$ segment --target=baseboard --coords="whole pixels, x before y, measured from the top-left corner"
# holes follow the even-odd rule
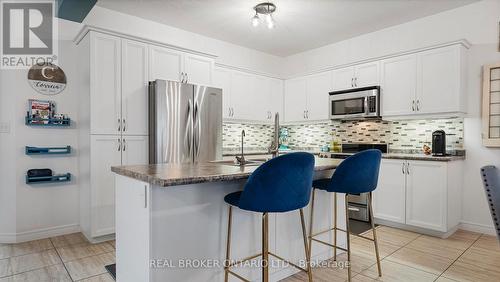
[[[495,229],[494,229],[493,225],[489,225],[481,224],[465,221],[461,221],[460,226],[459,224],[459,229],[461,229],[474,232],[487,234],[490,235],[496,235]]]
[[[62,235],[69,234],[77,232],[80,232],[80,228],[79,224],[71,224],[59,226],[28,231],[23,232],[15,233],[0,234],[0,243],[17,243],[35,240],[47,238]]]

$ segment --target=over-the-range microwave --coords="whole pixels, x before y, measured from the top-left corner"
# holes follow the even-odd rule
[[[343,120],[352,119],[380,118],[380,86],[371,86],[367,87],[331,92],[329,93],[330,111],[330,119],[339,119]]]

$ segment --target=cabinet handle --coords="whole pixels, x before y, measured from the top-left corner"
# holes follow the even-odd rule
[[[121,139],[118,138],[118,149],[116,150],[121,151]]]
[[[123,124],[122,127],[122,131],[125,132],[126,130],[126,120],[124,119],[122,119]]]
[[[234,108],[231,107],[231,116],[234,117]]]
[[[309,117],[308,112],[310,111],[306,110],[306,118],[309,119]]]
[[[147,208],[147,187],[148,186],[144,185],[144,208]]]
[[[185,73],[183,72],[181,72],[181,83],[185,83]]]
[[[354,78],[351,78],[351,87],[354,87]]]
[[[126,149],[126,139],[123,139],[123,143],[122,150],[125,151]]]
[[[357,77],[354,78],[354,83],[355,87],[359,86],[357,84]]]
[[[415,111],[415,100],[413,100],[412,103],[412,111]]]
[[[406,169],[407,174],[409,175],[410,174],[410,170],[409,169],[410,165],[409,162],[407,162]]]
[[[190,82],[189,81],[189,77],[187,73],[186,74],[186,83]]]
[[[420,104],[419,100],[417,100],[416,105],[416,110],[419,111],[420,111]]]
[[[118,124],[118,131],[121,131],[121,119],[118,118],[117,122]]]
[[[402,173],[405,174],[405,162],[403,162],[402,165]]]

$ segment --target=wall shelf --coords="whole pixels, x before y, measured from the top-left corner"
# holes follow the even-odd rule
[[[71,152],[71,146],[57,147],[38,147],[26,146],[25,149],[25,154],[28,155],[45,155],[70,154]]]
[[[25,118],[25,124],[28,126],[48,126],[52,127],[59,126],[66,126],[66,127],[71,125],[71,120],[70,118],[62,119],[52,119],[54,118],[45,119],[26,117]]]
[[[51,176],[35,177],[30,177],[26,175],[26,184],[37,184],[52,183],[63,182],[67,182],[71,180],[71,176],[70,172],[65,174],[55,175]]]

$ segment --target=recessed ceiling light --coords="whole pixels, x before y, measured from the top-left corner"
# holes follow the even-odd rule
[[[253,17],[252,18],[252,24],[255,28],[259,25],[261,18],[259,15],[263,15],[265,19],[268,28],[271,29],[275,27],[275,21],[272,16],[272,14],[276,11],[276,7],[273,3],[267,2],[263,3],[260,3],[254,7],[255,12],[255,16]]]

